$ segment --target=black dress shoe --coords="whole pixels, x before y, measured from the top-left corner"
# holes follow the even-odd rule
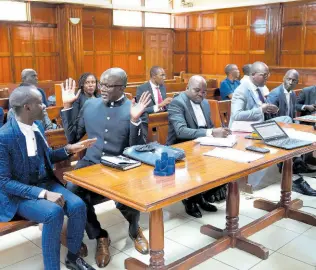
[[[185,207],[185,210],[187,214],[196,218],[201,218],[202,216],[202,214],[199,209],[196,203],[191,202],[186,200],[184,200],[182,201]]]
[[[293,180],[292,189],[294,191],[300,193],[304,195],[311,196],[316,196],[316,190],[312,189],[308,183],[301,177],[300,178],[294,181]]]
[[[94,268],[84,261],[82,258],[78,257],[75,261],[69,260],[68,256],[67,255],[65,262],[65,264],[68,269],[75,270],[95,270],[95,268]]]
[[[201,195],[198,200],[197,202],[200,207],[205,211],[212,212],[216,212],[217,210],[216,206],[215,206],[210,203],[206,201],[203,195]]]

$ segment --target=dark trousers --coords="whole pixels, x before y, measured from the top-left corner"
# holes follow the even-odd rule
[[[102,229],[95,212],[94,205],[102,202],[108,200],[103,196],[95,193],[68,182],[67,185],[67,189],[68,189],[77,195],[86,203],[87,211],[87,216],[86,231],[89,239],[94,239],[100,236]],[[139,211],[124,205],[116,201],[116,208],[119,209],[122,214],[129,223],[129,232],[133,237],[137,236],[138,227],[140,215]],[[81,160],[76,164],[76,169],[77,169],[93,165],[95,164],[92,161]]]

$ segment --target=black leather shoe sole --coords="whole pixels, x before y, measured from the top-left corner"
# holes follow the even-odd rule
[[[204,211],[211,212],[215,212],[217,211],[217,207],[211,204],[199,204],[200,208],[204,210]]]

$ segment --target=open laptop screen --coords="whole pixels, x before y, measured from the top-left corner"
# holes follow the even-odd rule
[[[287,135],[279,126],[275,121],[267,121],[265,122],[251,125],[253,126],[253,127],[262,138],[262,139],[266,141],[266,140],[281,139],[289,137]]]

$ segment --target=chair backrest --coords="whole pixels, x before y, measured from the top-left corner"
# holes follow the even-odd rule
[[[168,112],[163,112],[159,113],[149,114],[148,125],[148,131],[147,142],[151,142],[156,141],[163,145],[166,144],[167,140],[168,132]]]
[[[51,107],[47,107],[46,110],[51,121],[53,121],[60,127],[62,127],[62,122],[60,114],[60,112],[63,107],[59,106],[53,106]]]
[[[209,100],[208,101],[210,106],[211,112],[211,119],[213,123],[214,127],[227,127],[229,124],[231,113],[231,101],[229,100],[225,101]]]

